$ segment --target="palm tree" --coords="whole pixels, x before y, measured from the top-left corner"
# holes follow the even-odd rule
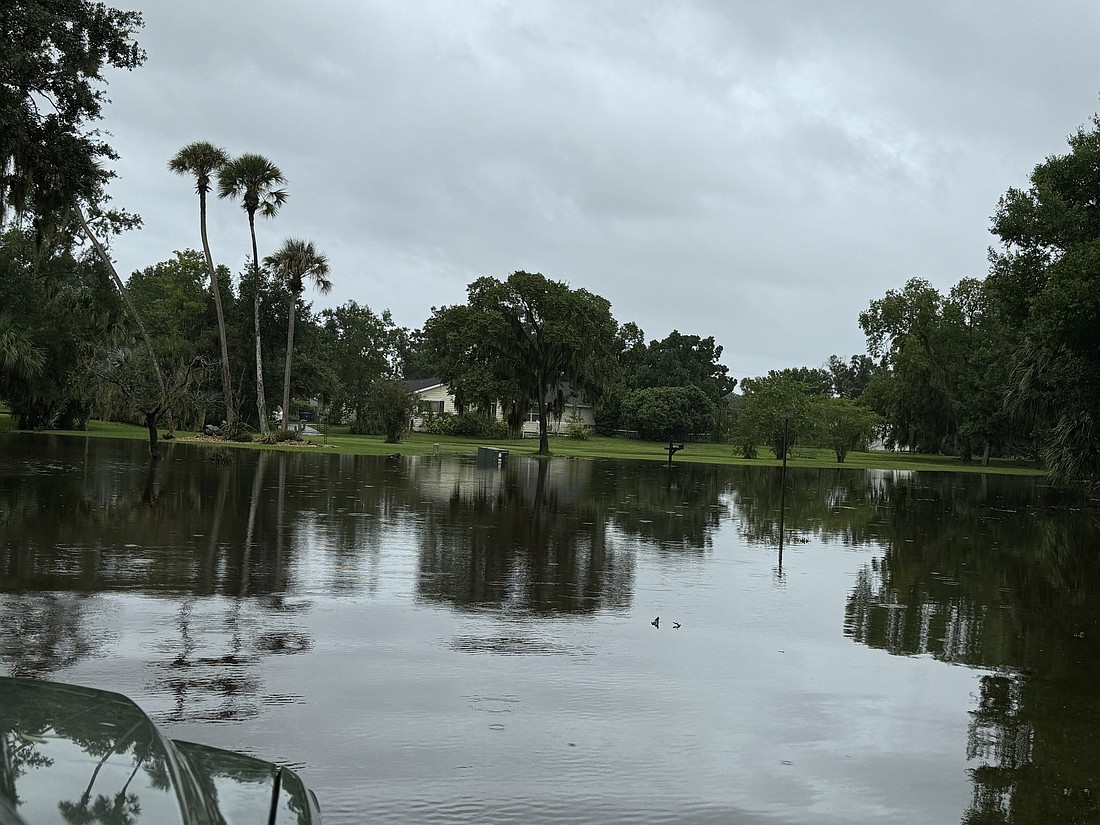
[[[220,289],[208,241],[207,226],[206,197],[211,188],[211,176],[221,170],[230,160],[228,153],[223,149],[205,141],[199,141],[184,145],[168,163],[168,169],[180,175],[192,175],[195,180],[195,189],[199,197],[200,231],[217,318],[221,352],[223,393],[226,407],[226,422],[231,432],[236,428],[236,409],[233,396],[228,352],[227,335]]]
[[[28,331],[17,323],[13,314],[7,309],[0,311],[0,379],[6,374],[27,379],[37,378],[42,372],[45,366],[45,354],[39,347],[30,341]]]
[[[254,335],[256,355],[257,403],[261,435],[268,434],[268,427],[262,368],[262,356],[260,326],[260,312],[261,278],[255,230],[255,216],[257,212],[268,218],[274,217],[287,198],[286,190],[279,187],[286,181],[278,167],[260,154],[246,153],[228,162],[218,170],[219,198],[239,198],[242,206],[248,216],[252,247],[252,263],[254,294]]]
[[[289,429],[290,385],[294,334],[297,305],[307,280],[311,280],[321,294],[326,294],[332,289],[332,283],[328,278],[329,268],[326,256],[317,252],[313,243],[297,239],[287,239],[279,250],[264,259],[264,263],[272,272],[275,277],[286,285],[290,293],[287,345],[285,364],[282,415],[282,429]]]

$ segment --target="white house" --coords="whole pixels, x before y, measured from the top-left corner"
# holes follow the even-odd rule
[[[437,378],[406,380],[407,385],[417,399],[417,410],[412,419],[412,430],[419,431],[423,429],[423,417],[428,414],[457,413],[454,398],[446,384]],[[592,430],[595,424],[592,408],[582,397],[573,395],[570,386],[564,385],[562,389],[566,397],[565,409],[560,417],[549,416],[547,423],[549,434],[562,434],[569,423],[577,421]],[[537,405],[529,410],[522,431],[524,437],[538,437],[539,430]],[[501,404],[493,403],[489,411],[496,420],[505,420]]]

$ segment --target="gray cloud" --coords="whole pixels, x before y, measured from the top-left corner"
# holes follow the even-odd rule
[[[619,321],[635,320],[654,338],[679,330],[718,338],[733,371],[750,374],[863,350],[856,317],[869,301],[917,274],[941,286],[984,272],[989,219],[1002,192],[1025,181],[1028,171],[1096,110],[1100,58],[1092,45],[1100,12],[1093,4],[968,3],[526,2],[219,3],[197,0],[184,4],[147,3],[142,38],[150,59],[138,72],[112,76],[106,124],[122,157],[112,192],[119,203],[144,215],[146,229],[116,242],[117,259],[128,272],[198,243],[196,205],[188,183],[167,173],[165,162],[181,145],[198,138],[269,156],[288,176],[291,199],[279,217],[260,227],[264,250],[290,235],[312,238],[331,258],[335,290],[320,306],[352,299],[392,311],[400,324],[418,327],[434,306],[460,301],[471,278],[527,268],[607,296]],[[247,231],[241,210],[221,202],[212,209],[212,241],[217,258],[240,271],[247,253]]]

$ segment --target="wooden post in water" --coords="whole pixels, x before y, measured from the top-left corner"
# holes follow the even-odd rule
[[[785,498],[787,463],[787,456],[789,448],[789,422],[792,416],[791,412],[784,412],[779,415],[784,423],[783,446],[783,458],[781,474],[781,488],[779,534],[779,560],[780,572],[782,568],[782,554],[784,543],[785,513]]]

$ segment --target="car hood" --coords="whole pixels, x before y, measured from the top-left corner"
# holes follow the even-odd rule
[[[321,822],[316,799],[291,770],[248,756],[166,738],[134,703],[120,694],[39,680],[0,678],[0,825],[36,825],[40,823],[177,823],[196,825],[312,825]]]

